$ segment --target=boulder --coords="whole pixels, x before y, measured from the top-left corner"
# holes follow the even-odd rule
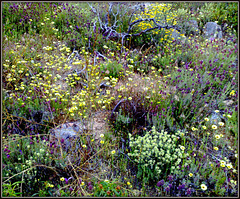
[[[191,34],[195,35],[200,33],[200,32],[197,21],[195,20],[189,20],[186,24],[186,31],[190,33]]]
[[[174,30],[172,33],[172,37],[175,39],[179,39],[177,38],[180,37],[180,33],[178,31]]]
[[[51,142],[60,143],[61,141],[62,140],[65,146],[63,147],[67,152],[71,147],[72,145],[76,145],[76,148],[80,147],[79,143],[77,143],[77,139],[83,132],[87,128],[80,122],[74,122],[70,123],[65,123],[55,128],[50,131],[51,135],[50,140]]]
[[[176,30],[174,30],[171,35],[171,37],[175,39],[176,40],[181,40],[183,43],[186,39],[186,37],[180,36],[181,33]]]
[[[222,38],[222,33],[221,26],[219,25],[215,22],[207,22],[205,26],[204,27],[204,33],[205,37],[210,38],[208,39],[217,38]]]

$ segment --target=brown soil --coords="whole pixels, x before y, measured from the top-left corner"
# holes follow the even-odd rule
[[[100,134],[104,134],[109,131],[109,125],[108,127],[106,120],[105,122],[105,118],[109,118],[108,117],[111,113],[111,111],[99,111],[94,114],[91,121],[89,121],[88,128],[93,134],[96,140],[99,140],[100,138]]]

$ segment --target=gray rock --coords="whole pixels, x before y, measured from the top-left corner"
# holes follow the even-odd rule
[[[200,32],[197,21],[195,20],[190,20],[186,23],[186,27],[187,31],[188,31],[192,34],[195,35],[200,33]]]
[[[179,36],[181,35],[179,34],[183,34],[181,33],[176,30],[174,30],[171,35],[171,37],[177,40],[181,40],[183,43],[186,39],[186,37]],[[185,32],[182,33],[185,34]]]
[[[222,121],[220,120],[224,118],[223,117],[220,113],[212,112],[212,113],[210,117],[210,122],[211,124],[215,124],[215,125],[220,122]]]
[[[175,29],[172,33],[172,37],[175,39],[179,39],[177,38],[180,37],[180,33],[178,33]]]
[[[67,152],[70,146],[71,148],[71,144],[75,144],[74,140],[81,135],[86,128],[81,122],[73,122],[71,123],[67,123],[63,124],[58,127],[55,128],[51,130],[51,141],[56,141],[58,142],[64,139],[65,147],[65,148]],[[77,147],[79,147],[78,145]],[[74,143],[71,143],[72,142]]]
[[[210,38],[208,39],[213,38],[222,38],[222,34],[221,25],[220,27],[217,23],[213,22],[207,22],[205,26],[204,27],[204,31],[205,37]]]
[[[226,100],[222,102],[227,106],[229,106],[233,104],[234,103],[233,100]]]
[[[189,20],[188,24],[189,22],[189,26],[190,24],[193,28],[194,27],[198,29],[198,24],[196,20]]]

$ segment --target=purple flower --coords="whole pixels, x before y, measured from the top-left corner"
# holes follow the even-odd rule
[[[73,188],[71,187],[70,186],[69,191],[73,191]]]
[[[8,153],[7,156],[8,160],[10,157],[10,155]]]
[[[88,188],[90,190],[92,190],[93,186],[91,185],[89,185]]]
[[[179,190],[181,190],[182,189],[182,185],[180,185],[176,188]]]
[[[187,195],[190,195],[191,193],[191,188],[187,189]]]
[[[169,175],[168,178],[169,181],[172,181],[173,180],[173,176],[171,175]]]
[[[159,187],[163,185],[164,185],[164,180],[162,180],[158,182],[157,185]]]
[[[168,192],[170,191],[170,187],[168,186],[164,189]]]
[[[64,139],[62,137],[61,142],[62,143],[64,143]]]
[[[69,179],[65,178],[65,183],[68,184],[68,180]]]

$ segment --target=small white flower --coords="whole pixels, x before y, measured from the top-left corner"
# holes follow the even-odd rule
[[[215,135],[215,136],[216,139],[220,139],[221,136],[219,135]]]
[[[182,150],[185,150],[185,147],[184,146],[180,146],[181,151]]]
[[[221,126],[224,126],[224,123],[222,122],[217,123]]]
[[[109,48],[105,45],[104,44],[103,48],[107,49]]]
[[[226,165],[228,169],[232,169],[232,167],[233,169],[232,164],[231,165],[230,163]]]
[[[203,191],[207,190],[207,186],[205,184],[201,184],[201,188]]]
[[[216,125],[212,125],[212,129],[217,129],[217,126]]]

